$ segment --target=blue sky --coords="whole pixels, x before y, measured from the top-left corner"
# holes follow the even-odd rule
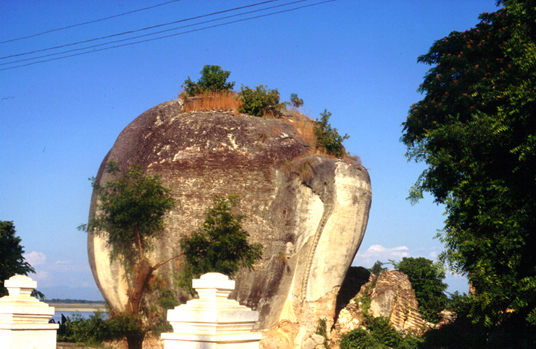
[[[26,252],[26,256],[38,273],[31,275],[48,298],[101,299],[88,265],[85,234],[75,230],[78,225],[87,222],[91,190],[88,178],[95,175],[102,160],[123,128],[142,112],[162,102],[176,98],[186,77],[197,80],[204,64],[215,64],[231,71],[230,80],[252,87],[262,84],[279,90],[283,100],[287,100],[293,92],[305,101],[303,112],[315,119],[325,108],[332,113],[330,124],[351,137],[344,143],[348,151],[360,156],[371,177],[373,198],[367,232],[353,265],[372,266],[376,260],[400,259],[405,256],[434,258],[442,251],[442,244],[434,237],[444,224],[443,207],[437,206],[429,196],[413,207],[406,199],[409,189],[424,168],[422,164],[408,163],[404,157],[405,149],[399,140],[409,106],[424,97],[416,91],[428,67],[417,63],[417,57],[427,52],[432,43],[454,30],[462,31],[476,25],[479,13],[496,11],[495,0],[381,0],[375,1],[337,0],[288,12],[187,33],[167,38],[11,69],[5,69],[35,61],[11,62],[33,57],[37,54],[0,59],[0,220],[13,220]],[[171,22],[256,3],[261,1],[182,0],[115,18],[20,40],[0,44],[0,57],[24,53]],[[0,0],[0,42],[163,4],[166,0],[142,1],[52,1]],[[300,6],[317,4],[321,0],[309,0],[284,7],[181,29],[167,35]],[[287,4],[291,0],[280,0],[242,10],[159,28],[168,29],[252,10]],[[449,276],[450,291],[468,292],[464,278]],[[58,53],[52,49],[39,54]]]

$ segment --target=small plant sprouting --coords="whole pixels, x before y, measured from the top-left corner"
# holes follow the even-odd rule
[[[324,343],[323,343],[325,348],[329,348],[329,345],[327,337],[327,322],[326,318],[319,318],[317,327],[315,333],[322,336],[324,339]]]
[[[364,317],[368,316],[368,309],[370,308],[371,304],[371,299],[369,295],[365,293],[360,296],[355,298],[354,300],[357,305],[360,306],[361,306],[362,313]]]

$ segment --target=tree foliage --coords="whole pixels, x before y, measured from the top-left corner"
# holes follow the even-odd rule
[[[316,148],[321,150],[329,154],[339,157],[343,156],[345,154],[345,150],[342,144],[343,141],[349,138],[347,134],[340,136],[336,128],[332,128],[329,122],[329,118],[332,114],[326,110],[320,114],[321,118],[320,120],[316,120],[316,123],[314,127],[314,132],[317,138]]]
[[[280,95],[277,89],[272,90],[263,85],[260,85],[253,89],[246,86],[242,85],[239,93],[239,97],[243,105],[237,111],[260,117],[268,113],[270,113],[275,116],[279,115],[278,109],[285,107],[285,103],[280,103]]]
[[[29,273],[35,273],[35,271],[31,265],[26,261],[23,255],[24,253],[23,246],[20,245],[22,239],[14,234],[16,233],[15,227],[12,221],[0,221],[0,297],[8,295],[8,291],[4,286],[4,281],[15,275],[26,275]]]
[[[446,276],[442,266],[428,259],[421,257],[416,258],[410,257],[404,257],[400,262],[391,261],[397,271],[399,271],[407,275],[410,281],[419,304],[419,310],[424,319],[430,322],[435,323],[439,322],[442,318],[440,312],[445,309],[448,298],[445,293],[448,285],[443,282]]]
[[[454,270],[467,275],[475,290],[469,315],[474,321],[490,326],[500,323],[511,317],[519,317],[536,326],[536,233],[536,201],[533,196],[536,191],[536,63],[536,5],[529,1],[506,0],[502,2],[504,7],[492,13],[483,13],[477,26],[463,32],[455,31],[434,43],[427,54],[419,57],[418,62],[432,65],[418,90],[426,95],[422,100],[411,106],[403,131],[402,141],[407,147],[407,157],[428,165],[410,192],[410,199],[418,200],[425,191],[433,195],[437,203],[446,205],[446,225],[440,237],[447,247],[441,256]]]
[[[160,236],[165,226],[164,215],[174,207],[175,201],[171,195],[171,190],[163,186],[159,177],[145,174],[139,166],[135,165],[125,171],[121,171],[118,164],[110,161],[106,166],[106,172],[114,178],[102,184],[93,179],[92,184],[97,197],[97,211],[87,225],[83,225],[78,228],[93,234],[103,237],[111,251],[111,259],[118,258],[127,269],[128,295],[127,309],[125,313],[116,312],[113,317],[129,328],[125,333],[130,349],[140,348],[147,327],[143,326],[139,317],[141,299],[154,272],[161,266],[171,260],[178,258],[180,254],[167,260],[152,264],[145,254],[152,249],[154,239]]]
[[[246,216],[232,212],[238,204],[238,197],[231,195],[226,198],[213,198],[213,206],[207,209],[205,213],[205,220],[201,226],[189,236],[182,237],[180,242],[181,248],[184,252],[188,264],[191,277],[196,277],[209,272],[217,272],[232,276],[242,267],[252,269],[253,265],[262,255],[263,246],[259,243],[249,243],[249,234],[241,225]]]
[[[189,76],[182,86],[185,90],[188,96],[193,96],[208,92],[212,92],[231,91],[236,83],[234,82],[227,82],[231,71],[224,71],[219,65],[205,65],[201,71],[201,77],[197,83],[192,81]]]
[[[109,162],[106,166],[106,172],[112,175],[117,179],[108,181],[103,184],[93,181],[93,187],[98,197],[98,213],[90,221],[87,228],[90,233],[102,236],[106,239],[107,245],[112,249],[112,256],[130,265],[138,263],[144,258],[144,253],[151,249],[154,239],[160,236],[165,226],[164,215],[174,206],[175,202],[171,195],[171,190],[163,186],[159,177],[144,174],[142,169],[136,165],[132,166],[128,171],[120,172],[117,163]]]

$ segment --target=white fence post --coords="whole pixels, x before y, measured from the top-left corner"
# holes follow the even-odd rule
[[[259,313],[239,304],[234,300],[228,299],[229,294],[235,287],[235,281],[220,273],[208,273],[193,281],[193,286],[199,294],[199,299],[190,300],[186,304],[178,306],[168,312],[167,318],[173,328],[173,333],[164,333],[160,336],[164,342],[164,349],[225,349],[257,349],[262,337],[261,333],[251,331],[253,327],[259,318]]]
[[[8,290],[9,296],[0,297],[0,345],[2,349],[56,349],[56,335],[59,324],[49,324],[48,322],[54,313],[54,308],[46,304],[31,296],[32,290],[36,288],[37,282],[26,276],[20,275],[16,275],[5,281],[4,285]]]

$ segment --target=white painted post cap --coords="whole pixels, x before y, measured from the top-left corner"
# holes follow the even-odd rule
[[[196,279],[192,280],[192,285],[195,290],[201,289],[217,289],[221,291],[227,290],[231,291],[235,289],[235,281],[230,279],[225,275],[220,273],[216,273],[212,272],[213,273],[208,273],[201,275],[200,279]]]
[[[32,291],[37,287],[37,282],[33,280],[29,277],[22,275],[15,275],[9,279],[4,281],[4,286],[8,289],[9,295],[13,297],[24,296],[30,296]]]

